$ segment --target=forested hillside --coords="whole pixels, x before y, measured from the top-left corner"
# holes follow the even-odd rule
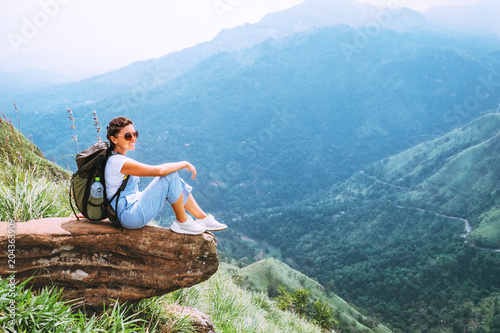
[[[244,217],[235,227],[251,237],[259,239],[280,250],[283,259],[348,300],[381,315],[384,320],[403,331],[420,329],[436,332],[448,329],[470,332],[493,332],[500,327],[498,312],[500,291],[500,240],[497,232],[489,232],[500,229],[497,213],[500,202],[498,159],[500,155],[500,114],[489,114],[434,140],[421,144],[402,153],[380,161],[354,173],[348,180],[317,197],[288,207],[261,211]]]

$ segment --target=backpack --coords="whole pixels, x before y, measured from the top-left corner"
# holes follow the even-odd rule
[[[117,204],[120,194],[125,188],[129,178],[126,174],[121,185],[110,201],[107,199],[105,183],[105,168],[108,157],[114,154],[119,154],[111,150],[107,142],[99,142],[76,155],[77,170],[73,175],[70,182],[69,199],[71,207],[77,218],[79,220],[72,203],[73,199],[77,209],[83,214],[85,218],[94,221],[99,221],[108,218],[112,223],[116,227],[122,228],[118,216],[110,203],[116,198],[116,204]],[[103,186],[103,197],[99,199],[93,198],[90,194],[92,184],[96,181],[100,181]]]

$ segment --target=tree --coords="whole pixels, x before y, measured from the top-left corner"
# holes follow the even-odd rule
[[[284,286],[279,286],[278,289],[279,296],[276,298],[278,309],[284,310],[297,313],[299,315],[305,315],[310,291],[306,289],[300,288],[296,290],[292,293],[288,292]]]
[[[279,294],[279,295],[276,299],[277,305],[280,310],[293,312],[294,307],[293,304],[293,298],[291,294],[287,291],[285,287],[280,285],[277,290]]]
[[[323,302],[322,300],[318,300],[313,303],[314,312],[312,316],[313,322],[323,328],[327,330],[333,329],[334,325],[338,325],[339,323],[336,318],[338,314],[334,310],[329,304],[329,301]]]
[[[294,302],[295,310],[296,313],[300,315],[304,315],[306,311],[308,300],[310,294],[310,290],[300,288],[296,290],[295,291],[292,297]]]

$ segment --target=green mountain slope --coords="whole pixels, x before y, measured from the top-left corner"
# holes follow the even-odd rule
[[[13,221],[20,222],[44,217],[63,216],[68,216],[71,210],[68,203],[68,196],[69,180],[71,173],[63,169],[54,163],[47,160],[38,148],[18,131],[8,119],[0,119],[0,167],[0,221]]]
[[[465,218],[469,220],[474,230],[471,239],[479,246],[500,249],[500,238],[498,233],[493,233],[484,232],[485,228],[495,230],[500,228],[500,220],[496,224],[497,208],[500,203],[499,188],[500,171],[497,167],[500,150],[500,114],[491,114],[480,118],[435,140],[417,146],[405,152],[375,164],[365,172],[394,186],[404,188],[399,192],[398,203],[411,206],[439,212],[443,214]]]
[[[49,162],[39,148],[30,141],[15,128],[10,119],[0,119],[0,149],[0,155],[2,158],[2,162],[12,164],[21,169],[27,170],[39,166],[39,174],[51,175],[55,180],[65,179],[69,179],[71,173],[68,171],[63,169],[56,164]]]
[[[262,240],[279,249],[284,260],[290,261],[291,266],[312,277],[349,302],[367,308],[370,312],[382,314],[383,321],[404,332],[426,329],[433,332],[459,327],[472,332],[474,326],[486,330],[495,316],[478,311],[475,306],[488,299],[500,291],[500,282],[496,277],[500,272],[500,253],[496,252],[498,241],[498,233],[499,179],[498,160],[500,145],[500,114],[489,114],[438,138],[376,163],[357,172],[347,180],[314,199],[298,203],[292,207],[269,209],[246,217],[234,227],[252,238]],[[467,234],[466,221],[471,225],[472,232],[463,238]]]
[[[239,269],[235,267],[228,269],[238,283],[248,289],[256,291],[261,291],[271,294],[276,294],[278,286],[282,286],[291,292],[300,288],[310,290],[312,301],[321,300],[325,301],[329,299],[329,304],[333,307],[338,314],[338,319],[342,331],[359,332],[392,332],[388,329],[374,320],[366,317],[348,304],[342,299],[334,294],[328,292],[319,283],[287,265],[279,260],[269,258],[257,262]]]

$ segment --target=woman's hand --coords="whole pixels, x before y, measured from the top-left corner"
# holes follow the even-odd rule
[[[191,179],[195,179],[197,174],[196,169],[191,163],[187,162],[186,162],[187,164],[186,169],[188,172],[192,172],[193,173]]]

